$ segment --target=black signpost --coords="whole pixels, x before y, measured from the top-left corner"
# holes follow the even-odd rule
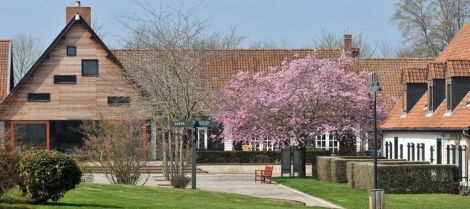
[[[192,182],[192,189],[196,189],[196,149],[195,138],[197,127],[216,127],[218,122],[206,120],[197,121],[196,119],[196,115],[197,114],[193,113],[191,115],[191,119],[188,121],[177,121],[170,123],[170,127],[181,127],[192,128],[191,133],[191,142],[192,170],[192,174],[191,178]]]

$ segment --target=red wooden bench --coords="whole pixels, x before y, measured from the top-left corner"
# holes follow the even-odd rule
[[[266,166],[264,170],[255,170],[255,184],[257,181],[261,181],[261,183],[267,183],[268,179],[270,184],[271,182],[272,184],[272,176],[273,166]]]

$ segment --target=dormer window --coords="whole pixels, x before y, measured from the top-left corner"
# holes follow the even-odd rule
[[[404,90],[403,97],[403,108],[402,117],[406,117],[407,114],[414,109],[416,105],[421,98],[428,90],[428,84],[423,82],[424,83],[406,83]],[[423,107],[419,107],[420,109]]]
[[[77,52],[76,50],[76,46],[67,46],[66,53],[67,51],[67,56],[76,56]]]

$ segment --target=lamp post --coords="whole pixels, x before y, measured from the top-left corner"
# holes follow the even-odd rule
[[[374,102],[373,107],[374,105],[374,141],[373,145],[374,149],[374,189],[377,189],[377,121],[376,112],[377,114],[376,105],[376,95],[378,91],[381,91],[381,87],[380,86],[377,77],[377,75],[374,71],[372,74],[372,82],[370,86],[369,87],[369,91],[373,92],[374,96],[373,100]]]

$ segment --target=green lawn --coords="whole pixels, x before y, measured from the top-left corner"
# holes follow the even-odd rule
[[[200,208],[208,208],[259,209],[264,208],[268,209],[287,208],[306,208],[305,206],[295,203],[287,201],[258,198],[235,194],[186,189],[161,188],[157,187],[101,184],[82,183],[77,188],[66,193],[65,197],[61,199],[56,203],[49,202],[45,205],[4,204],[0,204],[0,208],[37,208],[41,209],[46,208],[60,209],[65,208],[189,208],[193,209]]]
[[[200,208],[223,208],[258,209],[265,208],[269,209],[284,208],[306,208],[305,206],[287,201],[265,199],[235,194],[186,189],[161,188],[156,187],[83,183],[76,189],[68,192],[65,196],[56,203],[49,202],[45,205],[0,204],[0,208],[51,208],[55,209],[70,208],[189,208],[193,209]],[[349,209],[364,208],[368,208],[368,192],[348,188],[348,184],[341,184],[318,181],[313,179],[283,178],[274,178],[274,181],[326,200]],[[386,209],[401,209],[406,208],[418,209],[422,208],[430,209],[434,208],[438,209],[447,208],[470,208],[470,196],[465,196],[441,194],[385,194]]]
[[[369,197],[368,196],[368,191],[357,190],[349,188],[348,184],[343,184],[324,182],[312,179],[284,178],[273,178],[274,181],[306,193],[326,200],[348,209],[361,209],[368,208]],[[464,196],[445,194],[385,194],[385,208],[390,209],[405,209],[409,208],[416,209],[425,209],[464,208],[470,208],[470,196]]]

